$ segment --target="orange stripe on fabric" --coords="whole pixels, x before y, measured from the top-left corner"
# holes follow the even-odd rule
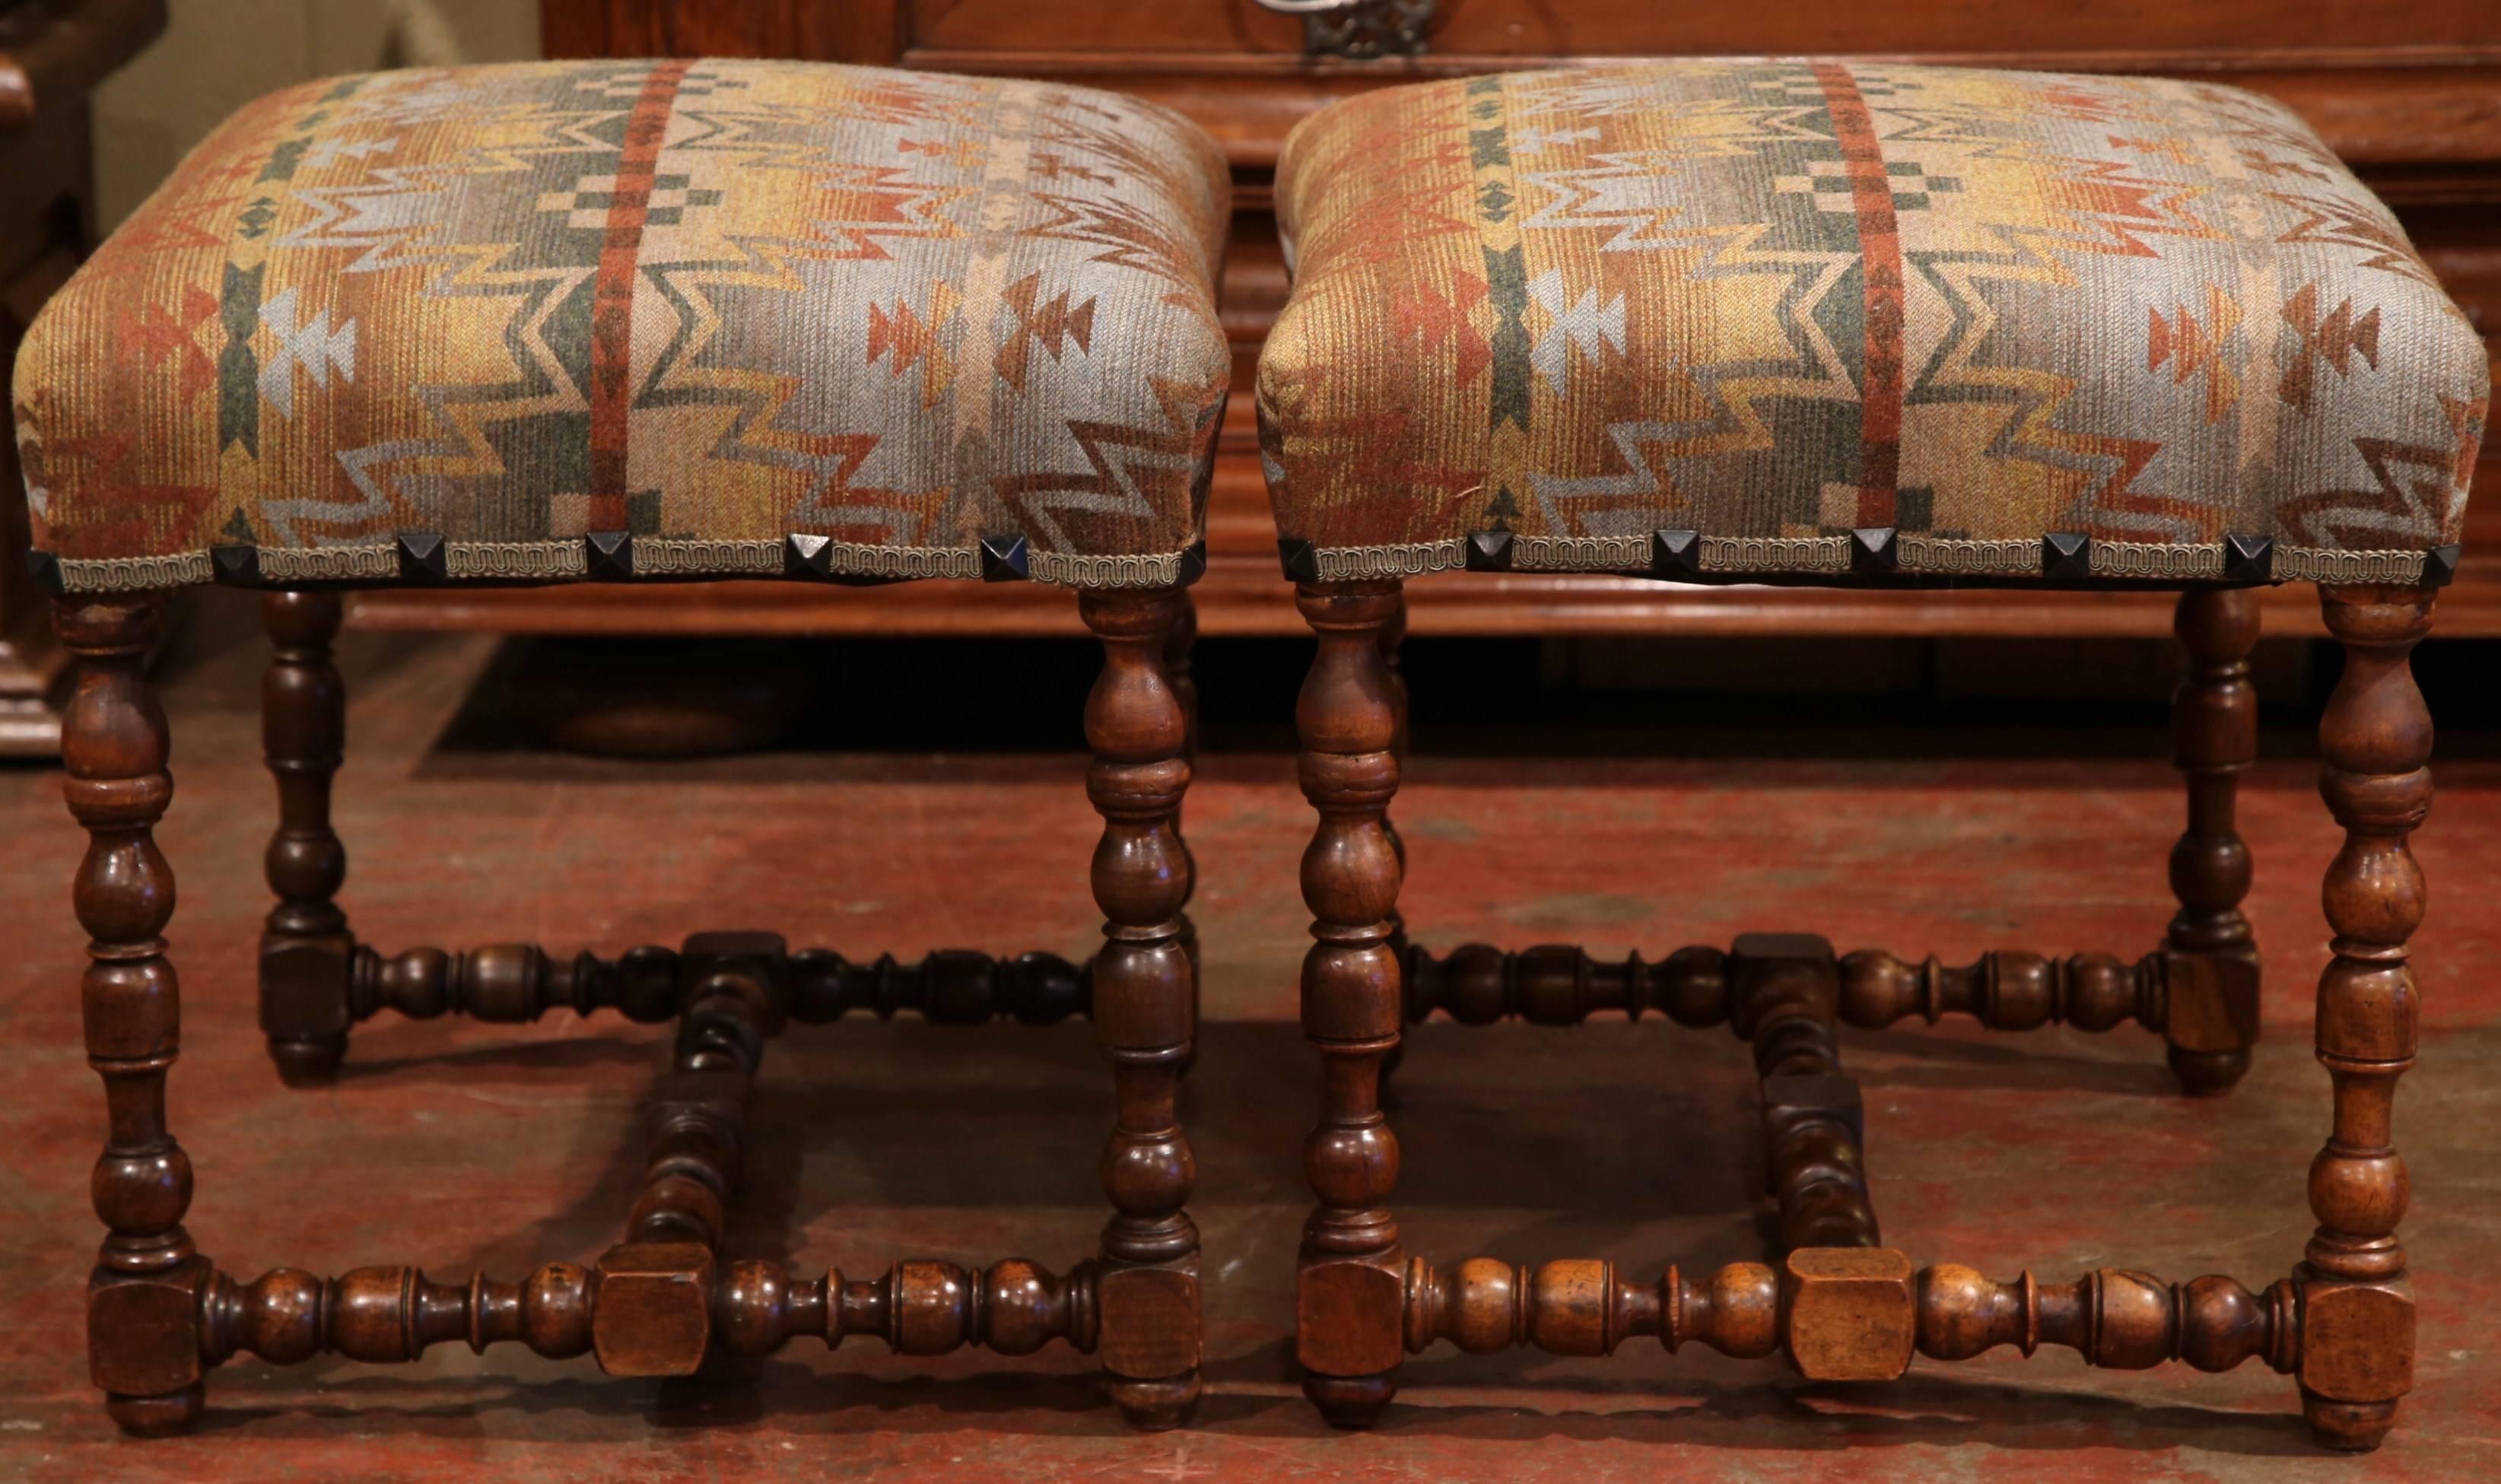
[[[1862,262],[1864,336],[1860,474],[1857,524],[1866,527],[1894,525],[1903,405],[1905,287],[1899,232],[1889,176],[1871,114],[1850,69],[1837,63],[1815,64],[1814,74],[1822,88],[1851,184]]]
[[[680,83],[693,62],[679,58],[657,64],[649,75],[627,119],[594,287],[590,353],[590,494],[587,528],[594,533],[626,529],[627,441],[632,386],[632,315],[637,261],[661,148]]]

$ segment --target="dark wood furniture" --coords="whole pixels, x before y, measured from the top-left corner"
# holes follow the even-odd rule
[[[2296,1377],[2314,1435],[2332,1448],[2376,1447],[2413,1380],[2414,1299],[2397,1232],[2410,1193],[2389,1117],[2396,1083],[2415,1058],[2418,999],[2405,942],[2423,914],[2423,879],[2406,842],[2429,807],[2431,724],[2408,659],[2431,624],[2429,589],[2320,588],[2323,624],[2344,646],[2347,667],[2321,720],[2321,792],[2346,836],[2323,887],[2334,954],[2318,989],[2317,1052],[2333,1081],[2333,1122],[2307,1186],[2318,1227],[2294,1271],[2257,1291],[2217,1274],[2179,1283],[2110,1268],[2062,1283],[1994,1280],[1958,1264],[1922,1268],[1882,1242],[1864,1170],[1862,1103],[1840,1065],[1834,1030],[1960,1013],[2010,1032],[2059,1022],[2096,1032],[2133,1021],[2164,1037],[2177,1077],[2190,1094],[2224,1093],[2246,1073],[2258,1030],[2259,955],[2239,906],[2251,882],[2251,854],[2233,825],[2237,777],[2255,756],[2256,705],[2247,663],[2258,632],[2258,603],[2249,590],[2191,589],[2177,599],[2177,631],[2191,663],[2175,698],[2176,759],[2187,784],[2187,825],[2169,856],[2178,910],[2158,945],[2139,958],[1999,950],[1965,969],[1866,949],[1839,957],[1821,938],[1773,933],[1607,965],[1561,944],[1510,953],[1474,943],[1438,958],[1410,941],[1396,904],[1407,852],[1388,816],[1406,745],[1406,690],[1395,664],[1404,616],[1400,584],[1380,581],[1302,585],[1297,600],[1320,645],[1298,706],[1302,785],[1320,821],[1301,873],[1316,938],[1301,977],[1304,1029],[1326,1065],[1322,1112],[1304,1153],[1317,1204],[1303,1233],[1296,1323],[1306,1391],[1334,1424],[1367,1425],[1394,1394],[1400,1360],[1445,1338],[1478,1354],[1517,1346],[1597,1357],[1637,1336],[1753,1358],[1782,1352],[1811,1380],[1893,1379],[1918,1355],[1955,1362],[2000,1346],[2070,1345],[2096,1366],[2144,1369],[2175,1359],[2213,1372],[2254,1359]],[[1684,1026],[1727,1025],[1751,1047],[1759,1073],[1768,1187],[1777,1206],[1778,1260],[1632,1283],[1604,1261],[1565,1260],[1531,1268],[1484,1257],[1445,1267],[1406,1247],[1389,1205],[1400,1159],[1380,1095],[1405,1025],[1439,1011],[1464,1023],[1573,1024],[1600,1010],[1657,1011]]]
[[[1143,589],[1083,594],[1078,607],[1107,658],[1084,708],[1089,797],[1105,821],[1090,870],[1107,940],[1090,963],[942,950],[917,964],[856,963],[761,932],[700,933],[678,947],[559,958],[531,943],[382,953],[355,939],[336,899],[348,863],[329,808],[345,740],[345,694],[330,653],[343,607],[335,591],[272,591],[262,602],[276,652],[264,688],[264,739],[281,807],[265,868],[276,898],[260,946],[260,1013],[274,1060],[290,1084],[319,1083],[336,1074],[353,1024],[382,1012],[518,1023],[560,1007],[680,1026],[652,1102],[648,1165],[618,1242],[590,1265],[551,1263],[519,1279],[433,1280],[413,1266],[362,1268],[332,1277],[283,1268],[242,1283],[198,1252],[182,1223],[191,1197],[191,1169],[166,1119],[165,1085],[179,1049],[179,988],[163,936],[174,907],[174,876],[151,835],[171,797],[167,727],[143,669],[165,605],[162,593],[57,599],[53,610],[79,676],[64,733],[67,803],[92,839],[73,892],[92,959],[83,985],[87,1053],[105,1084],[111,1130],[93,1180],[93,1206],[108,1230],[88,1289],[91,1373],[120,1426],[141,1435],[182,1431],[201,1415],[205,1370],[242,1351],[283,1365],[332,1353],[364,1362],[411,1362],[432,1343],[517,1341],[553,1359],[592,1354],[612,1375],[690,1375],[711,1352],[762,1357],[795,1336],[873,1336],[916,1356],[974,1345],[1021,1356],[1055,1338],[1101,1359],[1110,1395],[1140,1427],[1176,1425],[1199,1393],[1198,1232],[1184,1208],[1196,1174],[1175,1101],[1196,1030],[1196,945],[1185,911],[1194,874],[1178,819],[1192,763],[1186,593]],[[724,1204],[739,1181],[748,1095],[765,1043],[790,1024],[832,1021],[854,1009],[956,1024],[1089,1016],[1112,1068],[1117,1105],[1099,1170],[1112,1214],[1096,1254],[1058,1273],[1017,1259],[972,1271],[943,1261],[901,1261],[875,1277],[798,1276],[774,1264],[721,1259]]]
[[[1236,391],[1212,494],[1209,571],[1196,590],[1203,633],[1288,635],[1300,630],[1279,572],[1247,392],[1258,346],[1286,290],[1269,200],[1270,174],[1286,130],[1324,102],[1389,82],[1627,55],[1844,53],[2017,67],[2210,76],[2268,91],[2298,107],[2374,189],[2396,206],[2451,290],[2492,334],[2501,329],[2501,10],[2482,0],[2433,0],[2407,8],[2310,0],[2194,0],[2152,8],[2130,0],[2081,0],[2050,8],[1963,0],[1909,6],[1814,0],[1782,6],[1661,5],[1650,0],[1438,0],[1423,26],[1424,52],[1364,60],[1308,51],[1306,18],[1240,0],[541,0],[549,55],[772,55],[1077,80],[1159,99],[1197,118],[1224,144],[1234,167],[1237,212],[1222,298],[1237,350]],[[1471,584],[1423,584],[1411,595],[1409,620],[1418,634],[1623,633],[2153,636],[2167,629],[2168,605],[2152,594],[1699,589],[1617,578],[1511,575]],[[357,625],[540,633],[1077,633],[1068,604],[1041,589],[973,604],[921,584],[849,602],[784,586],[722,583],[659,597],[594,587],[506,593],[371,593],[352,605]],[[2501,635],[2501,460],[2488,462],[2459,580],[2442,598],[2446,634]],[[2259,598],[2275,634],[2324,634],[2307,597],[2284,589]],[[1388,20],[1418,11],[1417,0],[1368,0]]]
[[[93,87],[161,33],[166,21],[164,0],[18,0],[0,4],[0,386],[10,379],[17,344],[37,312],[95,242],[88,98]],[[50,637],[47,604],[25,570],[28,531],[21,476],[13,438],[0,445],[0,756],[50,757],[58,752],[65,657]]]

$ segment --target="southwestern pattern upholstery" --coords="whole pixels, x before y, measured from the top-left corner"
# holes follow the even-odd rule
[[[373,74],[307,84],[262,98],[218,129],[49,305],[19,355],[15,400],[42,576],[71,593],[223,578],[264,582],[646,576],[1028,577],[1089,587],[1162,585],[1188,578],[1229,365],[1212,296],[1230,187],[1214,142],[1170,111],[1086,88],[798,62],[574,62]]]
[[[2489,395],[2484,350],[2384,208],[2288,110],[2245,91],[2206,83],[1884,65],[1687,61],[1478,78],[1382,90],[1315,115],[1288,139],[1276,191],[1296,282],[1258,369],[1263,453],[1290,574],[1312,581],[1403,576],[1449,567],[1892,577],[2441,581],[2451,567]]]

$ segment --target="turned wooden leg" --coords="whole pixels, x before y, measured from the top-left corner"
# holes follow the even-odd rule
[[[1176,1113],[1177,1081],[1194,1041],[1195,973],[1184,937],[1183,907],[1191,893],[1191,863],[1176,823],[1190,774],[1187,714],[1167,669],[1166,646],[1183,598],[1172,591],[1085,593],[1080,611],[1105,647],[1106,664],[1086,705],[1085,729],[1092,754],[1088,795],[1106,824],[1092,862],[1092,890],[1106,917],[1106,941],[1092,965],[1092,1015],[1099,1039],[1115,1068],[1117,1119],[1102,1158],[1102,1179],[1115,1212],[1104,1231],[1098,1296],[1101,1355],[1111,1395],[1133,1424],[1153,1429],[1178,1425],[1199,1395],[1201,1348],[1198,1233],[1184,1207],[1195,1182],[1194,1159]]]
[[[1380,626],[1378,637],[1383,663],[1387,672],[1394,729],[1390,751],[1402,769],[1408,752],[1408,687],[1400,662],[1400,650],[1407,633],[1407,617],[1402,592],[1393,595],[1393,609],[1388,618]],[[1398,859],[1403,874],[1407,854],[1402,837],[1384,808],[1381,823]],[[1393,907],[1388,915],[1395,929],[1393,938],[1403,952],[1405,940],[1404,916]]]
[[[1194,764],[1198,749],[1199,707],[1197,686],[1194,676],[1194,652],[1198,627],[1194,602],[1187,588],[1171,590],[1171,616],[1164,634],[1163,659],[1168,684],[1183,711],[1185,737],[1183,755]]]
[[[1402,593],[1396,596],[1394,612],[1379,629],[1379,645],[1389,676],[1391,703],[1394,710],[1394,735],[1390,750],[1402,770],[1407,753],[1408,734],[1408,688],[1399,661],[1399,651],[1406,634],[1406,614]],[[1399,961],[1401,976],[1402,1019],[1415,1019],[1411,958],[1412,949],[1402,913],[1393,906],[1386,918],[1390,926],[1388,941]],[[1392,1047],[1381,1062],[1378,1077],[1379,1093],[1386,1105],[1393,1099],[1392,1082],[1406,1053],[1403,1043]],[[1384,809],[1381,824],[1397,858],[1402,880],[1406,863],[1406,849],[1395,824]]]
[[[2407,841],[2431,805],[2432,722],[2410,672],[2410,651],[2429,631],[2434,595],[2415,589],[2321,588],[2322,610],[2329,631],[2344,646],[2347,666],[2320,721],[2321,795],[2347,836],[2322,887],[2333,956],[2318,984],[2316,1017],[2317,1053],[2333,1081],[2333,1130],[2310,1170],[2308,1197],[2318,1225],[2296,1275],[2303,1285],[2300,1382],[2306,1415],[2318,1439],[2331,1448],[2367,1450],[2382,1442],[2412,1381],[2416,1310],[2397,1228],[2411,1199],[2406,1168],[2392,1140],[2392,1105],[2399,1078],[2415,1060],[2419,997],[2405,944],[2425,911],[2425,886]]]
[[[2179,600],[2174,627],[2191,664],[2174,698],[2175,758],[2187,788],[2187,822],[2170,857],[2170,880],[2181,907],[2166,937],[2164,956],[2167,1005],[2164,1023],[2168,1061],[2184,1089],[2197,1096],[2224,1093],[2246,1074],[2258,1032],[2259,960],[2249,922],[2239,908],[2252,878],[2250,851],[2235,828],[2238,777],[2255,758],[2258,710],[2248,661],[2259,632],[2259,610],[2254,594],[2245,589],[2185,591]]]
[[[162,935],[175,907],[175,878],[151,836],[171,798],[168,729],[143,670],[164,610],[163,594],[57,601],[54,614],[61,641],[78,662],[78,681],[63,723],[64,790],[69,809],[91,838],[72,893],[77,916],[91,939],[82,996],[87,1056],[105,1085],[110,1135],[90,1182],[94,1209],[108,1230],[88,1284],[88,1337],[92,1381],[107,1393],[109,1412],[125,1431],[146,1435],[182,1431],[199,1419],[203,1401],[199,1293],[211,1270],[181,1224],[192,1192],[191,1166],[165,1123],[165,1082],[179,1048],[179,988]]]
[[[260,1018],[274,1062],[288,1086],[317,1086],[333,1080],[348,1045],[355,945],[335,898],[347,872],[346,852],[329,820],[332,779],[342,761],[345,734],[345,686],[330,654],[341,620],[341,601],[334,592],[278,591],[263,596],[263,620],[275,649],[263,687],[263,732],[266,763],[277,782],[281,820],[264,857],[267,880],[278,901],[266,920],[259,957]]]
[[[1398,614],[1400,589],[1395,581],[1303,585],[1297,603],[1318,638],[1318,650],[1297,705],[1301,786],[1320,817],[1301,869],[1302,893],[1316,919],[1301,980],[1303,1028],[1325,1064],[1321,1116],[1305,1146],[1305,1170],[1318,1203],[1303,1232],[1297,1287],[1297,1345],[1306,1393],[1333,1425],[1366,1426],[1393,1395],[1402,1343],[1406,1256],[1386,1204],[1397,1174],[1398,1146],[1380,1107],[1378,1077],[1384,1058],[1399,1044],[1402,973],[1391,940],[1402,861],[1384,819],[1398,778],[1398,707],[1380,631]]]
[[[1164,663],[1169,684],[1184,713],[1185,739],[1182,755],[1195,769],[1199,738],[1199,705],[1193,666],[1197,625],[1195,606],[1187,588],[1175,590],[1175,612],[1165,637]],[[1200,949],[1195,925],[1186,911],[1186,897],[1179,915],[1180,940],[1190,962],[1193,1028],[1200,1018],[1202,980],[1200,970]],[[1192,891],[1195,883],[1194,855],[1190,855],[1181,808],[1176,807],[1172,825],[1190,863],[1188,874]],[[1184,1075],[1195,1066],[1195,1042],[1182,1069]]]

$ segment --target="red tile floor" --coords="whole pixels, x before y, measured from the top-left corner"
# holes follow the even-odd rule
[[[1023,1363],[969,1352],[932,1362],[814,1342],[689,1382],[605,1381],[591,1365],[442,1346],[413,1367],[229,1365],[212,1375],[208,1425],[193,1438],[138,1444],[114,1436],[84,1383],[78,1300],[95,1236],[84,1194],[101,1109],[78,1049],[77,938],[63,898],[80,844],[48,770],[0,770],[0,1017],[18,1060],[0,1116],[0,1478],[37,1480],[1137,1480],[2091,1479],[2445,1481],[2501,1476],[2496,1087],[2501,1089],[2501,765],[2454,761],[2419,849],[2435,897],[2418,942],[2428,1009],[2423,1056],[2399,1107],[2418,1200],[2407,1230],[2422,1309],[2420,1382],[2387,1449],[2362,1462],[2314,1452],[2284,1376],[2093,1371],[2068,1351],[1917,1368],[1894,1386],[1805,1385],[1772,1366],[1635,1342],[1609,1362],[1427,1354],[1375,1433],[1331,1435],[1298,1398],[1286,1337],[1314,1068],[1291,1022],[1305,919],[1292,885],[1309,820],[1281,751],[1211,755],[1187,812],[1201,872],[1207,1033],[1188,1094],[1209,1279],[1209,1392],[1196,1429],[1141,1438],[1093,1402],[1087,1362],[1059,1348]],[[766,926],[853,953],[956,945],[1084,953],[1094,924],[1082,868],[1094,833],[1076,756],[784,754],[732,763],[624,766],[439,744],[491,644],[350,635],[342,653],[355,695],[339,818],[355,862],[345,897],[361,937],[385,947],[522,938],[613,950],[708,926]],[[1780,927],[1961,960],[1994,944],[2142,951],[2168,914],[2162,864],[2181,808],[2155,721],[2137,761],[2051,756],[1849,760],[1828,755],[1510,760],[1442,755],[1424,729],[1398,811],[1414,856],[1406,910],[1426,941],[1578,940],[1614,954]],[[286,1092],[263,1060],[249,979],[269,806],[252,715],[259,654],[230,623],[176,659],[169,683],[179,798],[160,837],[183,881],[174,938],[187,1007],[171,1114],[199,1170],[192,1232],[232,1271],[411,1262],[445,1276],[595,1255],[620,1223],[640,1158],[636,1102],[661,1056],[661,1030],[558,1017],[528,1028],[369,1022],[334,1091]],[[2315,884],[2335,844],[2296,735],[2251,776],[2244,817],[2260,868],[2250,910],[2268,954],[2267,1039],[2249,1083],[2221,1102],[2175,1097],[2152,1037],[1910,1031],[1845,1038],[1868,1095],[1877,1206],[1890,1241],[1917,1258],[2061,1278],[2101,1264],[2271,1281],[2307,1236],[2302,1175],[2325,1123],[2326,1080],[2306,1050],[2309,993],[2323,956]],[[768,1052],[734,1251],[870,1273],[897,1255],[1066,1264],[1092,1246],[1108,1087],[1083,1024],[953,1030],[858,1020],[794,1033]],[[1400,1074],[1401,1216],[1420,1251],[1711,1265],[1758,1255],[1747,1058],[1728,1037],[1610,1020],[1577,1030],[1423,1028]]]

